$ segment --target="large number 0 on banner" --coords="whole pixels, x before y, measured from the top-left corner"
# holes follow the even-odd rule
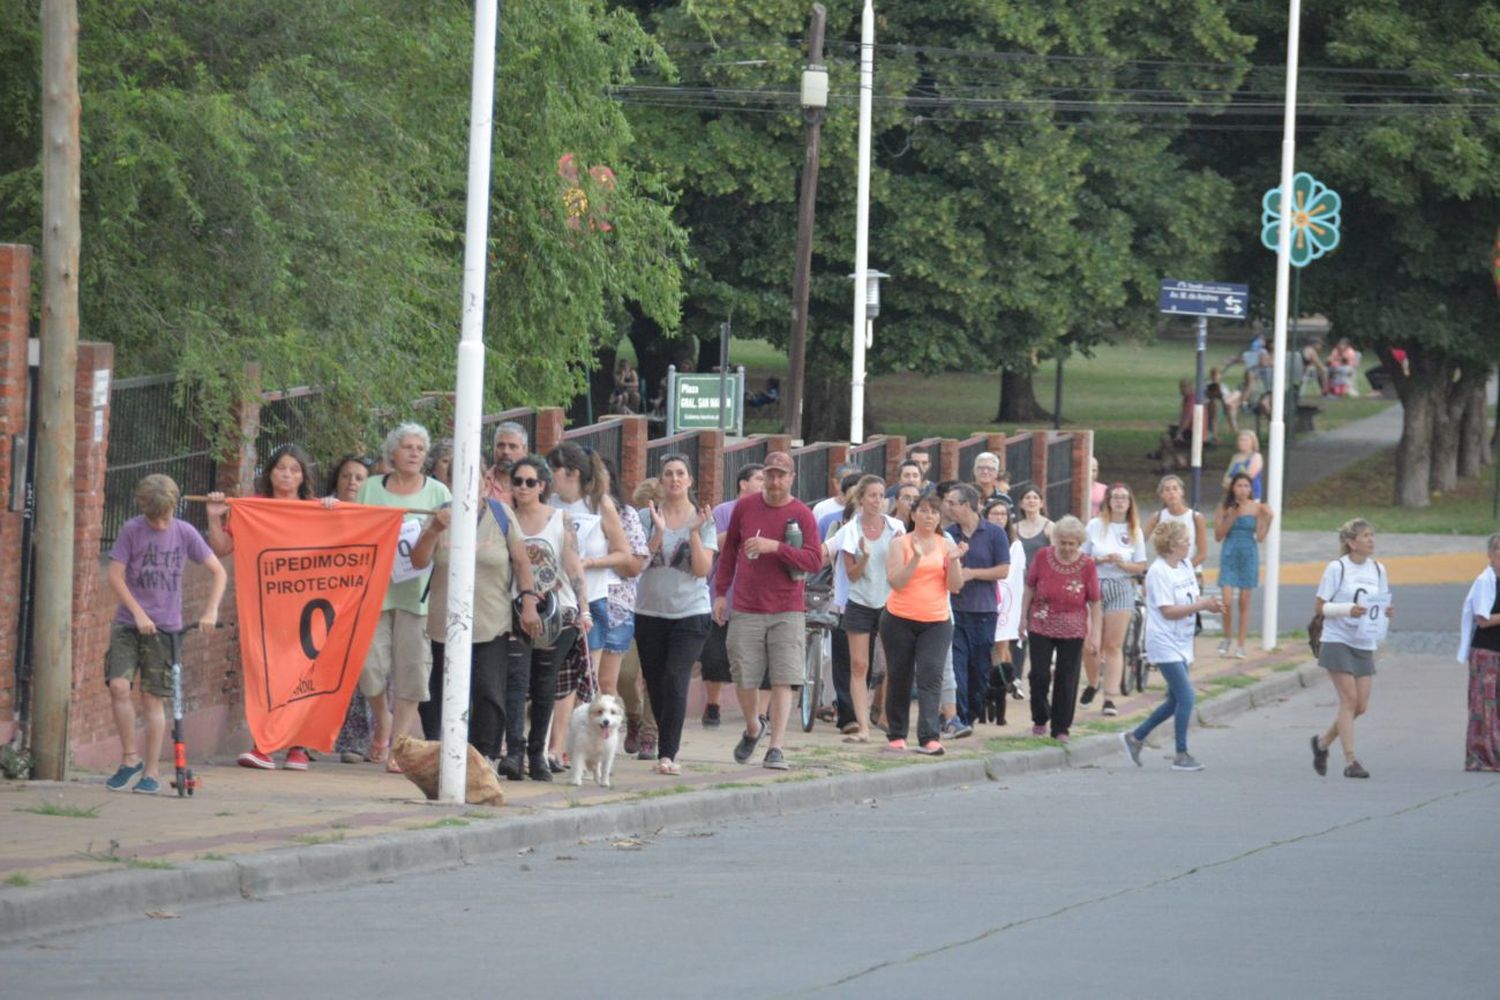
[[[390,580],[403,511],[345,503],[329,511],[318,504],[257,499],[230,500],[235,547],[236,602],[239,613],[241,654],[245,669],[246,718],[257,747],[266,752],[293,745],[331,750],[356,686]]]

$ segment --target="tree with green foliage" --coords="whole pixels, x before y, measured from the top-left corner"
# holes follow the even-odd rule
[[[222,408],[236,397],[245,363],[257,362],[265,385],[321,384],[337,399],[340,418],[324,430],[342,447],[366,432],[370,411],[400,412],[424,390],[451,387],[459,324],[472,6],[455,0],[415,4],[386,0],[325,0],[301,5],[260,0],[87,0],[80,4],[83,174],[82,336],[115,344],[120,374],[176,371]],[[628,306],[668,329],[676,325],[685,244],[661,181],[626,160],[633,133],[607,88],[630,81],[633,67],[664,62],[633,17],[595,0],[505,4],[497,62],[489,290],[486,323],[488,400],[503,405],[554,403],[577,393],[598,343],[613,339]],[[7,239],[36,243],[40,233],[37,0],[0,0],[0,230]],[[573,181],[559,167],[567,153],[580,169]]]
[[[1403,429],[1393,482],[1394,502],[1399,506],[1427,507],[1433,490],[1449,490],[1459,477],[1477,474],[1487,459],[1484,389],[1500,353],[1500,310],[1492,277],[1492,246],[1500,220],[1500,4],[1468,0],[1354,0],[1303,4],[1298,168],[1312,173],[1342,196],[1342,235],[1340,248],[1304,269],[1300,311],[1327,315],[1334,336],[1347,336],[1364,351],[1367,368],[1379,361],[1389,373],[1403,406]],[[1263,192],[1279,183],[1279,143],[1261,138],[1225,137],[1196,152],[1235,179],[1245,216],[1256,210]],[[1237,8],[1236,27],[1259,38],[1254,62],[1272,67],[1284,61],[1287,23],[1285,7]],[[1274,257],[1246,236],[1241,263],[1257,287],[1273,288]],[[1275,94],[1285,75],[1271,70],[1256,77],[1255,88]]]
[[[1250,40],[1234,31],[1218,4],[1197,0],[1082,2],[1025,7],[974,2],[886,6],[878,10],[870,265],[889,272],[870,360],[872,372],[1002,369],[1008,373],[1001,411],[1009,420],[1038,417],[1029,381],[1039,357],[1065,354],[1120,335],[1151,335],[1157,282],[1165,275],[1212,277],[1214,259],[1230,239],[1228,184],[1174,151],[1171,141],[1187,117],[1142,119],[1124,98],[1109,108],[1114,84],[1155,60],[1172,58],[1175,68],[1152,73],[1151,88],[1206,107],[1226,100]],[[630,90],[624,96],[650,162],[679,192],[677,219],[692,232],[694,264],[686,283],[685,329],[704,330],[731,313],[737,334],[786,343],[802,132],[795,94],[803,57],[796,47],[809,4],[758,0],[730,4],[630,3],[682,74],[656,91]],[[806,435],[836,437],[846,433],[852,289],[846,277],[853,259],[858,18],[861,2],[828,3],[832,103],[824,126],[809,331]],[[1090,101],[1086,115],[1071,99]]]

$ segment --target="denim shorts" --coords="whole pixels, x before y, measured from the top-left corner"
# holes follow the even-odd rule
[[[590,651],[602,651],[611,653],[622,654],[628,651],[634,636],[635,625],[633,616],[623,623],[611,626],[609,620],[607,598],[601,598],[589,603],[589,613],[591,617],[591,627],[587,639]]]

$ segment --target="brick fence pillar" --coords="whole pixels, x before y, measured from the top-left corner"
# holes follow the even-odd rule
[[[78,345],[75,390],[74,542],[73,609],[73,700],[76,705],[80,694],[90,697],[96,694],[108,638],[109,614],[100,613],[98,595],[101,584],[100,560],[109,423],[110,386],[113,373],[114,346],[106,343],[82,342]]]
[[[246,366],[244,393],[231,409],[231,424],[229,431],[233,436],[232,448],[226,444],[226,451],[215,461],[215,487],[229,496],[253,496],[255,492],[255,469],[260,459],[255,452],[255,443],[259,433],[261,400],[259,366],[253,363]]]
[[[536,410],[536,432],[532,443],[534,453],[544,456],[562,442],[565,422],[565,410],[560,407],[541,407]]]
[[[726,485],[723,480],[723,468],[724,432],[716,428],[698,431],[698,463],[697,488],[698,500],[700,504],[716,505],[725,499]]]
[[[939,470],[939,475],[931,478],[935,482],[946,480],[962,479],[963,477],[959,468],[959,440],[950,438],[941,438],[938,445],[939,459],[936,464]]]
[[[778,451],[790,452],[793,446],[791,436],[783,434],[770,434],[766,436],[768,443],[767,453]]]
[[[1038,485],[1045,498],[1049,480],[1047,460],[1048,431],[1031,431],[1032,461],[1032,481]]]
[[[1087,521],[1091,513],[1092,486],[1091,461],[1093,454],[1093,440],[1094,432],[1090,430],[1074,431],[1072,457],[1074,474],[1073,483],[1073,497],[1074,509],[1079,512],[1080,518]]]
[[[619,494],[628,499],[642,479],[646,478],[646,447],[648,435],[647,418],[640,415],[628,415],[620,418],[622,429],[621,454],[619,474],[621,478]]]
[[[828,470],[830,482],[827,496],[839,495],[839,479],[837,473],[838,466],[848,461],[850,444],[840,442],[830,444],[828,450]]]
[[[15,719],[14,665],[16,661],[20,602],[20,553],[23,513],[10,510],[14,438],[29,434],[28,419],[29,374],[28,341],[30,330],[32,249],[26,245],[0,244],[0,551],[8,555],[0,561],[0,742],[9,742]]]

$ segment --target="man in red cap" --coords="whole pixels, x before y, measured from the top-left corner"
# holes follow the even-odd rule
[[[789,768],[781,749],[795,686],[802,684],[805,642],[804,577],[822,567],[822,551],[811,509],[790,494],[796,468],[788,453],[777,451],[765,456],[763,493],[739,498],[721,543],[714,588],[713,618],[720,624],[728,622],[727,646],[737,697],[747,725],[733,754],[737,762],[746,763],[769,730],[770,744],[764,758],[764,767],[780,770]],[[767,676],[772,686],[769,719],[757,715],[757,689]],[[733,585],[732,616],[725,596]]]

